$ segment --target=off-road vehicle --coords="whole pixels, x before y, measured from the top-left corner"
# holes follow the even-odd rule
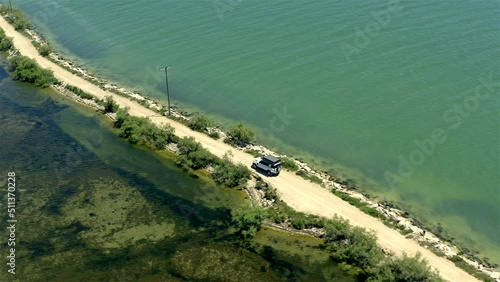
[[[270,155],[267,155],[267,156],[256,158],[253,163],[251,167],[255,169],[259,169],[263,171],[269,176],[278,176],[281,170],[281,163],[280,159]]]

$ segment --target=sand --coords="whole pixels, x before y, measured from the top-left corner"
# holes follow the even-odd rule
[[[278,193],[283,201],[293,208],[299,211],[320,216],[331,217],[335,214],[349,220],[353,225],[361,226],[374,231],[378,238],[378,242],[380,246],[397,254],[405,253],[412,255],[419,253],[437,270],[444,279],[455,282],[464,281],[480,281],[454,265],[451,261],[438,256],[410,239],[406,238],[397,231],[386,226],[381,221],[366,214],[334,195],[326,189],[318,185],[305,180],[295,174],[284,171],[277,177],[264,179],[277,189]],[[150,117],[155,124],[168,123],[175,128],[175,132],[179,137],[189,136],[193,137],[212,153],[221,157],[228,151],[232,151],[231,160],[236,163],[241,163],[250,166],[254,156],[237,150],[222,142],[211,138],[201,133],[195,132],[179,122],[173,121],[137,103],[126,98],[104,90],[62,68],[44,57],[40,56],[30,40],[14,30],[12,26],[0,17],[0,27],[5,31],[6,35],[13,38],[14,45],[22,55],[35,59],[42,67],[51,69],[58,80],[77,87],[102,99],[106,96],[112,96],[121,107],[129,107],[132,115],[143,117]]]

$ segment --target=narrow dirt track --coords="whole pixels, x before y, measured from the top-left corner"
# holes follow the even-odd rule
[[[374,231],[378,237],[378,242],[380,246],[397,254],[404,252],[411,255],[419,253],[447,280],[455,282],[466,281],[480,281],[457,267],[450,261],[434,254],[411,240],[407,239],[397,231],[386,226],[379,220],[365,214],[320,186],[305,180],[294,174],[287,172],[282,172],[279,176],[265,179],[276,188],[281,198],[291,207],[302,212],[327,217],[331,217],[336,214],[348,220],[354,225],[361,226]],[[175,128],[175,133],[181,137],[192,136],[206,148],[214,154],[221,157],[228,151],[232,151],[232,161],[236,163],[251,164],[253,160],[253,156],[237,150],[228,145],[197,132],[191,130],[182,124],[162,116],[126,98],[104,90],[62,68],[45,58],[39,55],[29,39],[14,30],[12,26],[6,22],[4,18],[0,17],[0,27],[5,31],[6,35],[13,38],[14,45],[23,55],[34,59],[43,67],[53,70],[55,77],[64,82],[77,87],[102,99],[106,96],[112,96],[121,107],[130,107],[130,114],[143,117],[150,117],[155,124],[168,123]]]

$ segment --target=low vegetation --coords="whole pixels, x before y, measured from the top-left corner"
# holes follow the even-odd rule
[[[104,112],[107,113],[115,113],[118,111],[119,107],[119,106],[113,98],[112,96],[106,96],[104,102],[103,100]]]
[[[175,140],[174,129],[169,125],[165,125],[161,128],[159,128],[151,122],[150,118],[144,118],[133,116],[128,114],[127,109],[117,111],[115,126],[120,129],[120,137],[127,139],[130,143],[135,144],[144,145],[159,150],[164,149],[167,144],[172,142]]]
[[[369,206],[368,203],[364,202],[345,193],[332,189],[331,192],[343,200],[356,207],[365,213],[377,218],[379,218],[383,220],[387,218],[375,208]]]
[[[68,90],[74,93],[80,97],[84,99],[94,99],[95,97],[91,94],[90,94],[75,86],[70,85],[66,84],[64,87]]]
[[[23,13],[21,10],[14,8],[11,11],[10,8],[6,5],[1,5],[0,8],[0,14],[2,14],[9,23],[18,31],[23,31],[27,29],[27,28],[31,28],[31,24],[28,19]]]
[[[289,158],[285,157],[281,158],[281,163],[283,168],[293,172],[298,171],[299,169],[298,164],[297,166],[296,162]]]
[[[217,158],[207,150],[201,146],[201,144],[191,137],[184,137],[177,142],[177,146],[179,151],[179,156],[176,163],[185,170],[193,169],[195,170],[205,168],[211,164],[217,163]]]
[[[252,128],[251,128],[242,122],[235,124],[229,129],[228,134],[228,139],[225,141],[227,142],[237,146],[243,147],[249,144],[254,141],[255,137],[255,134]]]
[[[470,274],[483,281],[488,282],[495,282],[495,280],[489,276],[484,273],[480,272],[473,266],[468,264],[459,256],[455,256],[450,259],[456,266],[461,268]]]
[[[321,185],[323,182],[324,181],[320,178],[316,176],[307,174],[307,173],[301,170],[297,170],[295,174],[301,177],[314,183],[319,184]]]
[[[245,165],[241,164],[234,164],[229,160],[226,155],[212,173],[212,177],[217,184],[222,185],[228,187],[243,187],[250,178],[251,173]]]
[[[176,164],[185,170],[191,169],[196,170],[212,166],[213,170],[211,176],[215,183],[228,187],[243,187],[250,177],[250,172],[248,168],[241,164],[235,165],[227,157],[220,159],[201,146],[201,144],[191,137],[178,138],[174,133],[174,129],[169,125],[164,125],[161,129],[153,124],[149,118],[142,118],[129,115],[127,109],[119,109],[116,114],[115,127],[120,129],[119,135],[134,144],[142,144],[158,150],[163,149],[170,143],[176,143],[179,154]]]
[[[10,67],[14,74],[16,80],[27,82],[31,83],[37,86],[44,88],[49,86],[57,82],[51,70],[42,68],[37,64],[35,60],[29,58],[24,56],[14,56],[9,58],[8,62]]]
[[[232,211],[232,218],[235,223],[238,229],[237,234],[243,238],[246,239],[254,237],[261,227],[263,223],[264,219],[265,211],[261,207],[256,206],[252,207],[242,207],[238,209]]]
[[[190,119],[187,126],[193,130],[200,132],[207,132],[208,127],[214,127],[216,123],[212,120],[205,116],[200,114],[198,114]]]
[[[10,50],[13,46],[13,43],[12,38],[6,36],[5,32],[1,29],[0,30],[0,51],[6,51]]]
[[[33,45],[37,50],[41,56],[45,57],[49,55],[49,54],[53,52],[53,47],[48,44],[40,44],[40,43],[33,40],[32,43]]]

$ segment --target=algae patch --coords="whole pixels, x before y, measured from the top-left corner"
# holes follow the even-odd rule
[[[65,219],[68,223],[78,221],[88,229],[80,232],[78,236],[90,246],[97,248],[122,248],[141,240],[157,241],[167,237],[172,237],[175,232],[175,225],[172,221],[166,222],[161,222],[153,212],[150,206],[141,194],[132,188],[123,184],[118,181],[110,181],[99,179],[83,185],[78,188],[79,192],[70,199],[62,209],[62,212],[66,215]]]
[[[239,248],[232,247],[227,245],[214,243],[204,246],[192,246],[178,251],[171,259],[172,266],[177,274],[188,280],[203,281],[278,281],[280,280],[270,269],[270,265],[267,261],[263,260],[257,255]]]

